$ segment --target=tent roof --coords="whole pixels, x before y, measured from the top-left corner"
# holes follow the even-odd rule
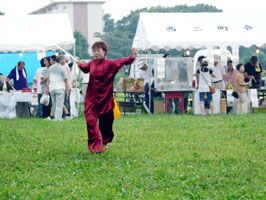
[[[141,13],[140,15],[137,29],[133,43],[133,48],[144,50],[151,49],[156,50],[163,49],[168,50],[175,49],[179,50],[183,49],[202,48],[220,46],[241,46],[249,47],[253,45],[260,47],[266,43],[266,24],[264,21],[266,17],[266,13],[246,13],[242,14],[230,13]]]
[[[0,33],[0,52],[16,52],[20,51],[25,52],[33,52],[39,49],[49,50],[53,51],[58,48],[54,45],[58,45],[65,49],[71,49],[75,41],[73,35],[72,29],[70,23],[69,18],[67,14],[45,14],[43,15],[36,15],[16,16],[18,17],[10,16],[0,16],[0,27],[2,27]]]

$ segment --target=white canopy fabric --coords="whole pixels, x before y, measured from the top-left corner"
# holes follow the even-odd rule
[[[35,52],[39,49],[43,49],[53,51],[57,49],[56,44],[65,49],[69,49],[72,48],[75,41],[72,30],[68,15],[66,14],[44,14],[42,15],[30,15],[14,17],[15,16],[0,16],[0,25],[1,29],[0,34],[0,52]]]
[[[265,21],[266,17],[266,13],[246,13],[242,14],[230,13],[141,13],[139,19],[135,37],[133,43],[133,47],[139,50],[143,50],[152,49],[156,51],[160,49],[164,49],[168,51],[172,49],[182,50],[180,49],[206,48],[221,46],[226,46],[237,47],[241,46],[249,47],[253,45],[260,47],[266,44],[266,25]]]

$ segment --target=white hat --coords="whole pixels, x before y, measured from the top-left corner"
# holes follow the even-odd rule
[[[219,56],[218,55],[214,55],[214,62],[219,62]]]
[[[145,64],[146,66],[146,62],[144,61],[140,61],[138,64],[137,68],[140,69],[142,69]]]

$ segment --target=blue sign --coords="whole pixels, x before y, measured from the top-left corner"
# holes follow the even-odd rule
[[[33,83],[33,79],[37,70],[37,69],[41,67],[40,62],[41,61],[37,59],[37,52],[26,52],[24,53],[0,53],[0,73],[2,73],[4,75],[8,76],[11,70],[16,66],[19,61],[24,61],[25,63],[25,67],[27,74],[29,84]],[[49,56],[53,55],[57,52],[46,52],[46,55]]]

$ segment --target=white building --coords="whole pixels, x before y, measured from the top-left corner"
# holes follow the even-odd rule
[[[104,13],[102,6],[106,2],[102,1],[76,1],[70,0],[68,1],[53,1],[48,5],[35,11],[29,14],[44,14],[63,13],[67,13],[69,16],[73,31],[78,31],[82,33],[88,41],[90,47],[94,42],[99,40],[99,38],[95,38],[94,35],[95,32],[103,33],[104,23],[103,19]],[[56,23],[55,21],[51,21],[51,23]]]

